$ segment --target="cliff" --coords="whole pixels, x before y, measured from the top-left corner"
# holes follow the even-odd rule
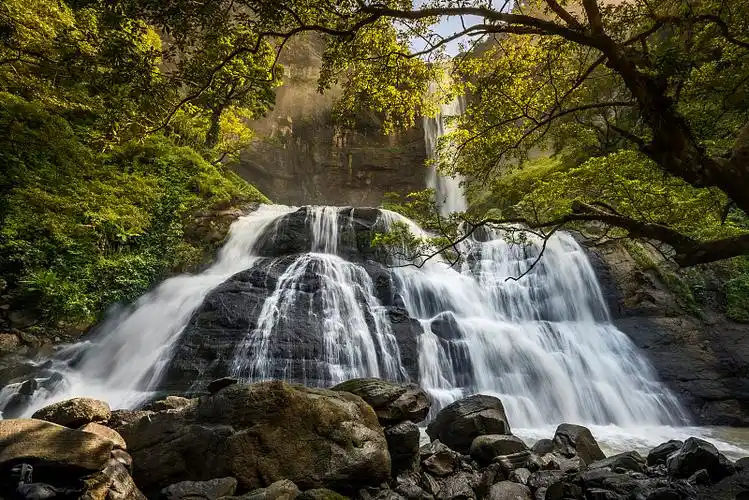
[[[253,146],[243,153],[236,170],[239,175],[252,182],[271,199],[278,203],[295,205],[316,204],[363,206],[378,206],[385,192],[394,191],[405,193],[424,188],[426,153],[421,126],[400,134],[385,136],[379,130],[379,118],[373,114],[361,117],[356,129],[342,129],[334,124],[331,111],[337,92],[335,88],[324,94],[318,93],[317,84],[323,48],[319,39],[309,37],[292,41],[282,54],[281,62],[285,69],[285,84],[277,89],[275,107],[266,117],[251,124],[257,135]]]

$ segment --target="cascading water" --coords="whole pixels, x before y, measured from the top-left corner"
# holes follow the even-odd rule
[[[480,238],[463,241],[461,264],[455,268],[437,258],[410,267],[405,261],[388,268],[374,261],[377,257],[366,241],[372,230],[403,222],[418,234],[421,230],[411,221],[393,212],[330,207],[291,208],[268,205],[236,222],[215,264],[202,273],[169,279],[134,303],[132,310],[104,323],[93,340],[66,348],[44,366],[61,374],[58,386],[36,391],[26,414],[50,402],[76,396],[89,396],[107,400],[115,407],[135,407],[151,395],[192,333],[204,344],[210,340],[194,330],[210,297],[223,306],[221,288],[243,273],[261,272],[262,279],[251,281],[251,289],[264,288],[256,314],[252,313],[251,327],[231,335],[231,353],[223,373],[251,380],[283,378],[312,385],[328,386],[349,378],[371,376],[400,380],[415,379],[433,396],[435,409],[471,392],[494,394],[503,400],[515,432],[528,437],[547,437],[561,421],[589,424],[599,438],[625,447],[654,445],[664,438],[683,438],[685,434],[700,434],[693,427],[681,432],[672,427],[686,424],[688,420],[675,397],[657,381],[649,364],[640,356],[629,339],[611,323],[593,270],[581,246],[568,234],[559,233],[548,240],[542,259],[520,280],[509,279],[525,273],[543,248],[538,240],[514,245],[505,233],[488,231]],[[292,215],[302,217],[304,234],[289,243],[286,223]],[[316,341],[298,357],[296,349],[304,334]],[[0,403],[13,399],[14,386],[0,391]],[[360,213],[370,213],[370,225],[363,230]],[[240,295],[250,289],[236,286],[225,289]],[[624,428],[646,429],[633,438]],[[313,329],[308,332],[299,331],[299,324]],[[731,450],[730,444],[718,443],[723,450]],[[183,380],[184,391],[194,381]],[[392,299],[382,298],[386,287]]]
[[[441,215],[445,216],[451,213],[465,211],[467,207],[467,202],[461,186],[463,179],[460,175],[446,176],[439,173],[436,167],[431,165],[427,175],[427,187],[434,190],[436,199]],[[423,122],[425,146],[428,160],[433,162],[438,160],[438,145],[439,139],[451,131],[450,118],[462,115],[465,109],[465,97],[461,95],[449,103],[440,105],[440,112],[434,117],[424,117]]]

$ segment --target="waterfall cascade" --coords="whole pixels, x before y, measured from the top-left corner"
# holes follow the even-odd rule
[[[187,329],[200,316],[201,305],[212,290],[240,271],[278,268],[278,277],[261,281],[268,288],[251,327],[233,339],[227,373],[250,380],[282,378],[325,386],[353,377],[376,376],[400,380],[414,378],[432,394],[438,408],[463,395],[480,391],[500,396],[515,427],[528,428],[567,421],[624,426],[685,424],[687,419],[674,396],[655,379],[652,369],[625,335],[611,324],[597,281],[585,253],[570,234],[558,234],[549,240],[544,256],[534,270],[521,280],[506,280],[524,272],[540,251],[539,241],[524,245],[511,244],[499,232],[463,242],[463,262],[457,270],[437,259],[415,266],[380,267],[373,273],[374,260],[347,258],[356,239],[356,208],[310,207],[295,212],[288,208],[268,206],[236,222],[216,263],[203,273],[169,279],[135,303],[131,310],[106,321],[92,339],[62,350],[52,363],[62,379],[55,388],[37,391],[29,411],[55,400],[84,395],[108,400],[116,407],[137,405],[156,389]],[[307,233],[296,239],[308,247],[289,256],[271,258],[264,255],[283,246],[289,228],[285,225],[291,216],[303,217]],[[302,317],[320,344],[296,356],[293,317]],[[396,213],[370,210],[374,227],[384,228],[398,220],[416,226]],[[390,314],[397,309],[417,326],[407,335],[396,332]],[[392,304],[382,297],[382,275],[389,275]],[[417,360],[407,360],[408,341],[416,344]]]

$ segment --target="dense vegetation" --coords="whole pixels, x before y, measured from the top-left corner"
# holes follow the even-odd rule
[[[260,193],[228,171],[220,161],[230,159],[251,138],[243,119],[262,114],[272,101],[272,89],[277,83],[270,46],[225,65],[220,72],[212,71],[223,54],[236,49],[235,35],[204,32],[201,38],[193,38],[188,51],[176,40],[167,45],[145,18],[98,1],[10,0],[0,4],[0,234],[0,284],[5,301],[37,324],[75,330],[87,326],[112,303],[135,298],[159,278],[201,262],[212,243],[189,237],[195,212],[265,200]],[[197,86],[200,98],[183,100]]]

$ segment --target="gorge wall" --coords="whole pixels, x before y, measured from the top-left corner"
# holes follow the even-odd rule
[[[308,37],[292,41],[283,53],[281,61],[285,69],[284,85],[277,89],[275,108],[264,118],[252,123],[257,136],[252,147],[243,153],[236,169],[238,174],[253,183],[274,202],[293,205],[315,204],[361,206],[378,206],[385,192],[393,191],[403,193],[424,189],[426,170],[423,163],[426,157],[423,131],[420,125],[403,133],[384,136],[380,131],[380,120],[374,113],[361,117],[355,129],[343,129],[334,125],[331,110],[336,94],[335,88],[321,95],[316,89],[321,63],[322,45],[317,38]]]

